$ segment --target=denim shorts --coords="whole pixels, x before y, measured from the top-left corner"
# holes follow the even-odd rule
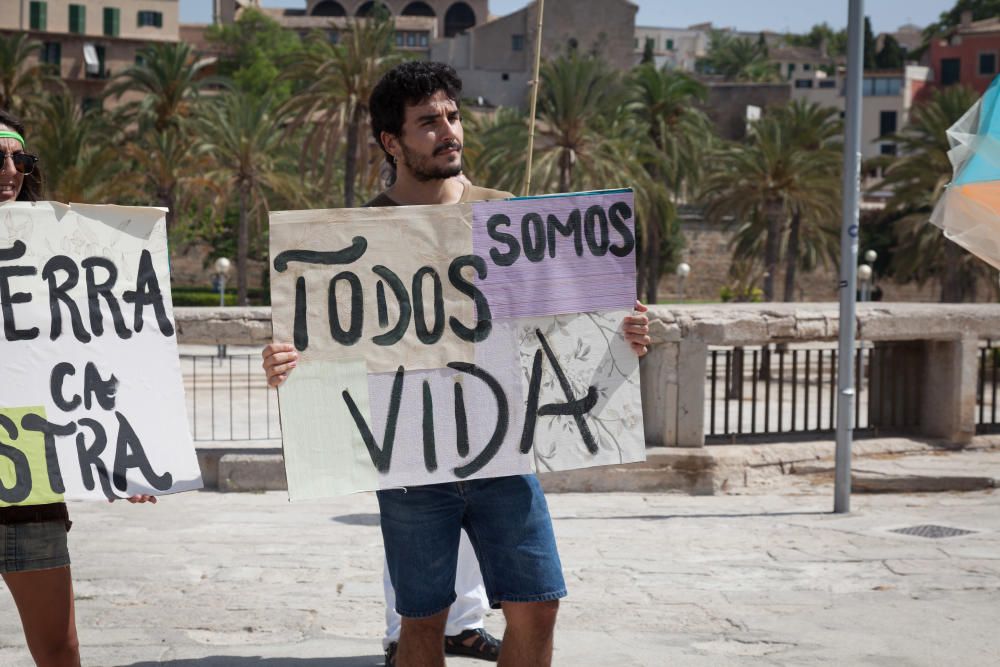
[[[546,499],[534,474],[454,482],[378,491],[381,525],[390,578],[396,593],[396,610],[401,616],[415,618],[431,616],[449,607],[456,598],[454,590],[460,531],[464,526],[477,556],[491,607],[498,608],[502,602],[537,602],[555,600],[567,594]]]
[[[67,522],[60,520],[7,524],[0,524],[0,573],[9,573],[56,568],[70,565],[67,541]]]

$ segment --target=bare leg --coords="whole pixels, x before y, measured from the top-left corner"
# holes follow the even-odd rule
[[[502,606],[507,624],[499,659],[499,667],[550,667],[552,659],[554,631],[559,602],[554,601],[522,603],[504,602]]]
[[[398,667],[444,667],[444,631],[448,613],[447,609],[433,616],[422,618],[402,618],[401,632],[398,652],[396,660]]]
[[[38,667],[80,667],[79,643],[76,629],[74,599],[70,569],[69,566],[43,570],[3,574],[3,579],[12,594],[19,613],[29,650]]]

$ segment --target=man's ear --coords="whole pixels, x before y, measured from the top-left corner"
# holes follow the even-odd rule
[[[400,147],[398,139],[396,136],[386,131],[380,132],[380,140],[385,150],[398,160],[400,152]]]

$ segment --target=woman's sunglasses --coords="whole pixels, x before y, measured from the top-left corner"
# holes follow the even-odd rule
[[[32,173],[38,160],[37,156],[27,153],[21,152],[19,153],[0,153],[2,160],[3,169],[6,169],[6,162],[9,156],[13,162],[16,172],[26,175]]]

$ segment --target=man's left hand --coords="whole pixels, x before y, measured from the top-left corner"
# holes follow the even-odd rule
[[[636,314],[624,317],[623,330],[625,339],[638,357],[642,357],[648,352],[648,348],[651,343],[649,335],[648,317],[644,314],[649,310],[647,306],[636,300],[635,310]]]

